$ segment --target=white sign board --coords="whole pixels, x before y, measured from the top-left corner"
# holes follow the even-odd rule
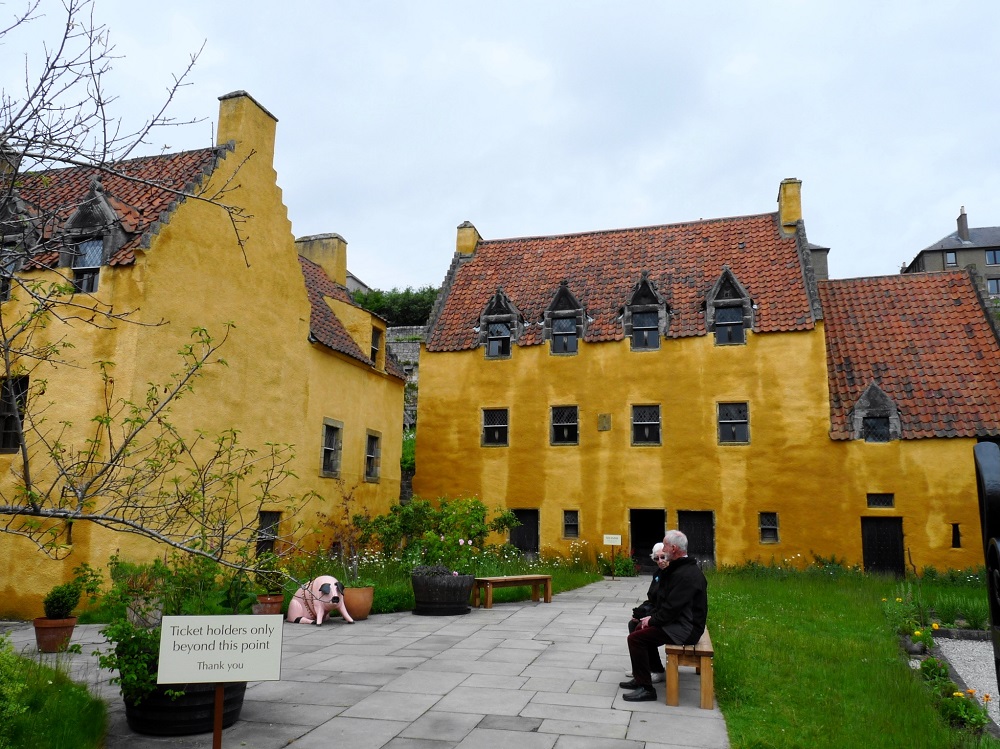
[[[603,537],[604,541],[604,545],[619,546],[621,545],[621,535],[613,535],[605,534]]]
[[[282,615],[235,615],[231,616],[166,616],[162,618],[157,682],[161,684],[234,682],[280,680],[282,637]]]

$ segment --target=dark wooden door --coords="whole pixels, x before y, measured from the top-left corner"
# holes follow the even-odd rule
[[[650,557],[653,545],[662,542],[665,533],[666,511],[659,509],[631,509],[630,514],[630,526],[629,547],[631,556],[641,570],[651,572],[655,565]]]
[[[905,573],[904,550],[902,518],[894,517],[876,518],[862,517],[861,521],[863,556],[865,572],[889,574],[903,577]]]
[[[688,555],[696,559],[702,568],[714,568],[716,563],[714,541],[714,513],[710,511],[678,511],[678,529],[688,537]]]
[[[535,509],[516,509],[512,510],[520,525],[510,530],[510,543],[526,554],[538,555],[539,547],[539,511]]]

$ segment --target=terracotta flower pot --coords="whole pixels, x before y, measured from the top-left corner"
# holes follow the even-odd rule
[[[349,614],[354,621],[364,620],[369,616],[373,602],[374,587],[370,586],[363,587],[345,588],[343,594],[343,600],[346,608]]]
[[[34,619],[34,626],[37,646],[40,652],[47,653],[59,652],[65,649],[70,640],[77,621],[77,616],[64,619],[51,619],[44,617]]]
[[[270,595],[262,594],[257,596],[258,603],[252,607],[253,613],[260,615],[266,615],[281,614],[284,598],[283,594]]]

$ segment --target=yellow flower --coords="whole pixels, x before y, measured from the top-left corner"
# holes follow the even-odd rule
[[[921,630],[915,630],[913,634],[915,635],[913,636],[921,636],[922,634]]]
[[[897,603],[902,603],[902,598],[897,597],[896,599],[895,599]]]
[[[881,600],[882,602],[886,602],[887,600],[887,599],[883,597]]]
[[[964,695],[962,692],[958,691],[957,691],[953,693],[954,698],[955,697],[964,697]]]
[[[932,623],[932,628],[933,630],[937,630],[939,629],[939,625],[937,622],[933,622],[935,623]]]

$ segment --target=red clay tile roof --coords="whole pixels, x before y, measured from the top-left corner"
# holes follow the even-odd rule
[[[476,348],[480,313],[500,286],[527,322],[519,346],[543,343],[541,321],[562,280],[567,279],[569,290],[579,299],[590,319],[583,339],[592,342],[619,340],[624,337],[620,313],[642,272],[646,269],[672,312],[667,336],[677,338],[705,334],[703,307],[705,297],[727,264],[759,307],[755,315],[754,331],[765,332],[813,329],[814,321],[796,237],[781,234],[776,213],[668,225],[558,236],[480,241],[470,259],[456,263],[453,277],[446,282],[446,298],[427,338],[429,351],[452,351]]]
[[[824,313],[831,415],[831,439],[852,439],[849,418],[856,400],[873,380],[894,401],[899,411],[903,438],[1000,436],[1000,346],[984,312],[972,279],[966,271],[956,271],[817,282]]]
[[[121,175],[108,173],[92,167],[77,167],[29,173],[21,176],[15,190],[32,214],[46,218],[46,235],[59,230],[88,196],[92,179],[99,179],[109,204],[115,211],[127,236],[125,243],[109,259],[108,265],[126,265],[134,262],[134,248],[148,246],[152,231],[158,222],[166,222],[177,204],[184,200],[173,191],[191,191],[204,176],[211,173],[229,148],[219,147],[133,159],[112,166]],[[57,258],[55,252],[35,257],[39,264],[54,264]]]
[[[310,323],[310,332],[313,338],[322,345],[370,365],[372,361],[368,352],[363,352],[359,347],[326,301],[330,298],[358,307],[345,288],[329,279],[322,267],[300,255],[298,259],[304,276],[307,293],[311,308]],[[402,381],[406,379],[405,371],[386,347],[386,372]]]

